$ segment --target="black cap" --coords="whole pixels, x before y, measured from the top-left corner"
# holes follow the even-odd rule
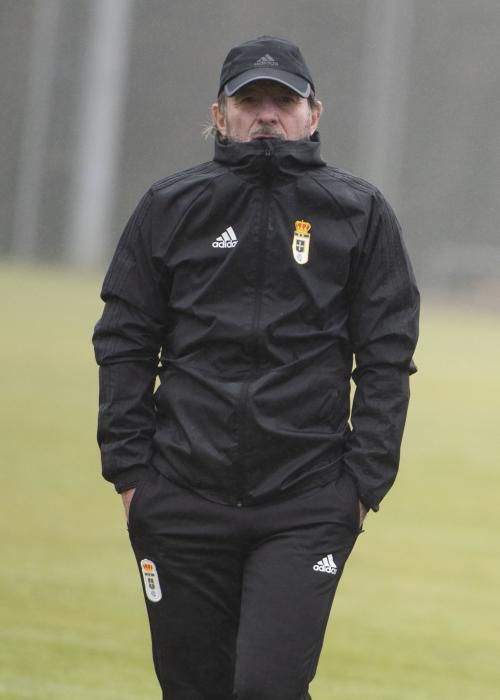
[[[314,86],[310,72],[298,47],[286,40],[270,36],[262,36],[244,43],[230,50],[223,64],[220,77],[219,94],[224,90],[226,95],[231,96],[248,83],[258,80],[273,80],[286,86],[305,98],[315,91]]]

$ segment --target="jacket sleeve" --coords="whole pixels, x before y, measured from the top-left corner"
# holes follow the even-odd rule
[[[124,231],[104,281],[101,296],[105,304],[103,313],[95,328],[93,339],[96,360],[99,366],[99,409],[97,438],[101,453],[103,477],[115,484],[116,490],[120,492],[133,487],[143,478],[151,463],[153,437],[156,423],[153,395],[159,355],[164,335],[165,311],[161,275],[153,261],[151,221],[151,194],[142,199]]]
[[[398,470],[400,449],[409,399],[409,375],[416,371],[412,358],[418,336],[419,295],[411,265],[402,240],[399,224],[392,210],[381,194],[376,193],[367,231],[353,265],[350,291],[351,295],[349,320],[351,340],[355,357],[353,377],[356,386],[351,415],[352,430],[346,444],[345,466],[356,480],[361,501],[372,510],[378,510],[380,502],[393,484]]]

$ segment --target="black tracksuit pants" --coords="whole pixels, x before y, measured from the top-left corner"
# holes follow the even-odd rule
[[[141,574],[151,630],[155,669],[166,700],[307,700],[309,682],[314,676],[333,599],[344,565],[354,545],[359,530],[359,510],[356,488],[351,477],[344,473],[337,481],[273,503],[239,508],[213,503],[153,472],[150,478],[140,484],[133,498],[129,515],[130,536]]]

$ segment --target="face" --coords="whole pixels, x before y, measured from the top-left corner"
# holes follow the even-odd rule
[[[242,88],[234,96],[225,98],[225,107],[222,111],[217,103],[212,106],[215,123],[219,132],[232,141],[245,142],[266,138],[297,140],[310,137],[316,129],[320,119],[320,109],[311,109],[307,99],[303,98],[285,86],[273,81],[255,81]]]

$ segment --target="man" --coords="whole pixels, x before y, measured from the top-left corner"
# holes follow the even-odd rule
[[[153,643],[154,664],[165,698],[172,700],[298,700],[310,697],[307,688],[314,675],[335,590],[368,509],[376,510],[395,479],[409,393],[408,387],[417,335],[418,293],[395,215],[374,186],[323,163],[317,129],[321,113],[313,80],[297,46],[267,35],[232,49],[223,64],[217,102],[214,106],[215,159],[156,183],[140,202],[120,241],[103,286],[104,313],[95,330],[94,343],[100,370],[99,440],[104,475],[123,496],[132,544],[142,577]],[[351,412],[349,390],[354,356],[356,391]]]

